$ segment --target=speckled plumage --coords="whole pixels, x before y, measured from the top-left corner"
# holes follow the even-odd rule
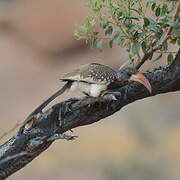
[[[87,64],[75,70],[64,75],[61,79],[61,80],[66,81],[71,81],[69,80],[76,81],[82,81],[84,82],[98,84],[107,85],[115,81],[116,81],[116,71],[115,71],[109,67],[104,65],[95,63],[90,63],[92,64]]]

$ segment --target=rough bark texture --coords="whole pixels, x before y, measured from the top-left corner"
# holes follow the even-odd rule
[[[21,127],[17,135],[13,137],[0,147],[0,180],[4,179],[17,171],[22,168],[50,146],[54,140],[49,140],[47,139],[53,136],[53,135],[63,133],[73,128],[80,126],[91,124],[111,115],[119,110],[128,104],[140,99],[164,93],[172,92],[180,90],[180,51],[179,51],[173,63],[168,67],[161,67],[150,72],[144,73],[151,83],[153,92],[150,95],[148,92],[143,86],[136,83],[130,83],[118,89],[121,94],[116,96],[117,100],[109,100],[106,98],[92,98],[88,97],[80,99],[73,98],[55,105],[35,119],[28,129]]]

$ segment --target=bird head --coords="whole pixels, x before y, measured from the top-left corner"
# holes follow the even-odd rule
[[[117,72],[117,80],[120,81],[133,81],[138,82],[145,86],[151,94],[152,92],[151,85],[148,79],[141,73],[136,69],[132,67],[128,67],[124,68]]]

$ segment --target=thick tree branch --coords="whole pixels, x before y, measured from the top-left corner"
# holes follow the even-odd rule
[[[101,97],[102,98],[93,98],[87,97],[80,99],[70,99],[55,105],[28,124],[27,128],[22,127],[17,134],[4,144],[0,148],[0,180],[4,179],[17,171],[22,168],[50,146],[54,140],[52,140],[55,135],[66,132],[66,131],[76,127],[91,124],[111,115],[119,110],[126,105],[135,101],[141,99],[148,97],[157,95],[162,93],[166,93],[180,90],[180,49],[173,63],[169,67],[156,69],[151,72],[144,73],[151,83],[153,92],[150,95],[144,87],[136,83],[131,83],[118,89],[120,93],[116,101]]]

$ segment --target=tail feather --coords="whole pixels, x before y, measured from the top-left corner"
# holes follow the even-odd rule
[[[72,83],[71,81],[68,81],[61,89],[56,92],[41,104],[27,117],[30,117],[34,115],[39,113],[40,112],[51,102],[57,97],[61,95],[62,94],[71,87]]]

